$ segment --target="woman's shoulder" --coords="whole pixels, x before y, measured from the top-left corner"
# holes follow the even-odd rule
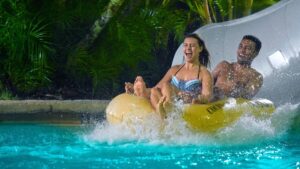
[[[178,65],[175,65],[170,68],[169,71],[176,71],[182,67],[184,65],[182,64]]]
[[[172,69],[177,69],[183,66],[185,64],[178,64],[180,65],[175,65],[170,68]]]
[[[208,69],[207,67],[203,66],[201,66],[201,68],[200,72],[204,73],[205,74],[210,74],[211,73]]]
[[[208,67],[202,66],[201,65],[200,76],[204,77],[211,77],[212,76],[211,72],[206,68]],[[200,78],[202,77],[198,77]]]

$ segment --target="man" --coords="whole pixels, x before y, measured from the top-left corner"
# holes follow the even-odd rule
[[[243,98],[250,99],[258,92],[261,87],[263,83],[263,76],[258,72],[255,69],[251,68],[251,64],[254,59],[258,54],[261,47],[261,43],[259,39],[251,35],[245,35],[242,39],[239,45],[237,52],[237,62],[231,63],[224,61],[220,62],[212,72],[214,80],[215,85],[214,90],[215,99],[220,99],[226,97],[232,97],[236,98],[239,97]]]

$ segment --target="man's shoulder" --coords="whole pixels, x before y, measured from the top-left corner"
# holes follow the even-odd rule
[[[226,69],[230,67],[231,65],[232,67],[232,64],[225,60],[222,61],[216,66],[217,68]]]
[[[214,76],[215,76],[221,72],[226,71],[230,69],[230,65],[231,65],[228,61],[222,60],[224,61],[219,62],[213,70],[212,72]]]
[[[233,64],[225,60],[224,60],[222,61],[217,65],[224,66],[231,66]]]

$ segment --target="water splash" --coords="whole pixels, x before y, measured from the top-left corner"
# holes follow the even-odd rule
[[[208,146],[225,145],[244,145],[255,144],[261,142],[278,138],[285,134],[289,129],[294,118],[297,114],[299,109],[299,104],[292,104],[288,103],[278,107],[272,115],[271,117],[258,119],[249,113],[246,112],[241,118],[231,125],[222,129],[215,133],[205,133],[192,131],[183,119],[180,109],[175,110],[167,115],[169,116],[164,121],[164,126],[161,126],[161,120],[155,113],[142,121],[137,119],[135,122],[132,118],[129,126],[126,122],[116,125],[110,125],[105,122],[99,124],[95,127],[94,131],[86,136],[86,140],[91,140],[99,142],[106,142],[110,144],[121,142],[133,141],[138,142],[146,142],[150,144],[181,145],[204,145]],[[226,105],[230,107],[234,105],[233,100]],[[183,103],[177,103],[179,108]]]

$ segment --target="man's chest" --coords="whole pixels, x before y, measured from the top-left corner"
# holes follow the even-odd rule
[[[221,77],[220,75],[221,79],[219,80],[230,82],[236,83],[240,83],[245,84],[249,82],[253,76],[253,74],[251,72],[247,71],[240,71],[229,70],[221,72]]]

